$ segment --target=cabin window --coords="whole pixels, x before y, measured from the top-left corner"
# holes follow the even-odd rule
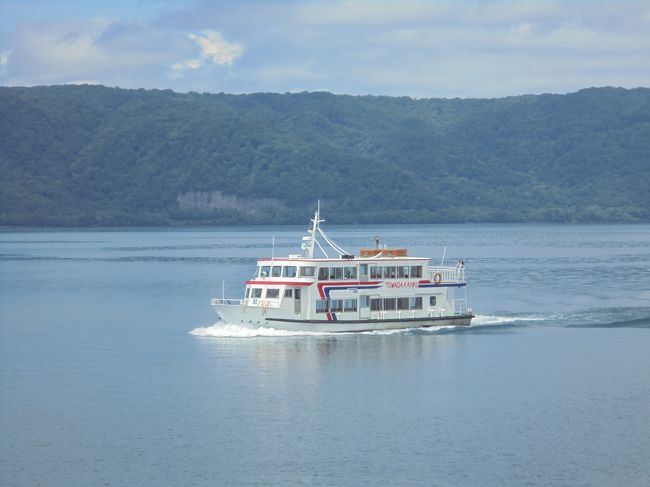
[[[358,299],[360,300],[359,305],[362,308],[366,308],[370,307],[370,300],[369,296],[365,296],[363,295]]]
[[[344,302],[344,311],[349,312],[353,312],[357,311],[357,300],[355,299],[345,299]]]
[[[248,299],[250,294],[250,288],[246,288],[245,294],[245,298]]]
[[[282,273],[283,277],[287,277],[291,278],[296,277],[297,270],[297,266],[285,266]]]
[[[339,280],[343,279],[343,268],[339,267],[333,267],[329,268],[329,278],[332,280]]]
[[[382,277],[382,267],[376,266],[370,266],[370,278],[373,279],[381,279]]]
[[[339,299],[331,299],[329,303],[329,307],[330,311],[335,312],[339,312],[343,311],[343,300]]]
[[[421,278],[422,276],[422,266],[411,266],[410,269],[411,278]]]
[[[273,266],[272,269],[272,277],[281,277],[282,271],[282,267],[280,266]]]
[[[436,306],[436,296],[430,296],[430,306]]]
[[[398,278],[409,278],[410,273],[409,272],[410,267],[408,266],[401,266],[397,268],[397,272]]]
[[[384,298],[383,301],[383,309],[386,310],[395,310],[396,308],[396,299],[394,298]]]
[[[269,277],[270,273],[270,266],[261,266],[260,268],[260,272],[259,277]]]
[[[343,270],[343,275],[344,279],[356,279],[357,277],[357,271],[356,267],[344,267]]]
[[[300,277],[313,277],[315,274],[315,267],[300,267],[300,269],[299,273]]]
[[[412,297],[410,298],[409,299],[409,308],[412,310],[417,310],[422,309],[422,297]]]
[[[368,265],[366,264],[360,264],[359,268],[359,272],[361,276],[365,276],[364,277],[368,275]]]
[[[328,312],[328,301],[324,299],[320,300],[316,300],[316,313],[324,313]]]
[[[266,298],[271,299],[275,299],[279,298],[279,289],[275,288],[268,288],[266,291]]]
[[[329,278],[329,269],[325,267],[321,267],[320,269],[319,267],[319,272],[318,279],[321,280],[328,280]]]
[[[293,293],[292,289],[285,289],[284,293],[284,297],[287,298],[292,298],[293,294]]]
[[[262,294],[262,288],[253,288],[252,291],[252,298],[261,298]]]
[[[380,311],[381,309],[381,299],[377,298],[376,299],[372,299],[370,300],[371,308],[372,311]]]
[[[388,266],[384,267],[384,278],[396,278],[396,267],[394,266]]]
[[[403,298],[397,298],[397,309],[400,310],[408,310],[409,308],[409,300],[408,296]]]

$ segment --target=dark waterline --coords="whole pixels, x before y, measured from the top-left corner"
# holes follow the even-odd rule
[[[342,247],[355,252],[379,234],[385,242],[440,260],[446,243],[448,263],[463,257],[467,266],[470,304],[478,317],[473,328],[334,335],[245,330],[218,324],[208,301],[223,292],[237,298],[258,257],[270,255],[273,236],[277,255],[295,251],[304,229],[300,227],[231,227],[207,229],[37,230],[0,230],[0,485],[293,485],[297,484],[530,485],[647,485],[650,474],[650,234],[650,225],[472,225],[334,226],[326,228]]]

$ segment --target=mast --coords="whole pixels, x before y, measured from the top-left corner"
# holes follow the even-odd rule
[[[313,260],[314,256],[314,249],[316,241],[316,236],[320,229],[320,223],[324,221],[320,217],[320,200],[318,200],[315,215],[311,220],[312,226],[307,230],[310,236],[306,238],[307,242],[307,257]]]
[[[302,238],[303,242],[300,248],[305,251],[307,258],[312,259],[314,258],[315,247],[317,246],[325,256],[327,259],[329,256],[317,238],[318,235],[336,252],[341,256],[349,253],[335,243],[324,233],[320,227],[320,223],[326,221],[320,217],[320,200],[318,200],[317,207],[314,218],[311,219],[311,224],[308,230],[309,235]]]

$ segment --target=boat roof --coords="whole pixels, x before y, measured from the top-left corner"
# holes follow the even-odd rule
[[[355,256],[356,257],[348,259],[340,258],[309,258],[301,257],[261,258],[256,261],[259,263],[292,262],[315,263],[353,263],[357,262],[364,263],[381,263],[381,264],[401,262],[407,261],[412,262],[417,262],[428,261],[431,259],[427,257],[392,257],[359,258]]]

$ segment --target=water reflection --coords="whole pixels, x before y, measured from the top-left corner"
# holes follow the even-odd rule
[[[378,371],[389,369],[401,369],[424,363],[434,370],[444,370],[445,364],[462,354],[464,339],[455,333],[400,333],[385,334],[357,334],[309,336],[241,338],[219,338],[199,337],[196,342],[207,363],[215,366],[213,370],[219,374],[218,364],[223,357],[238,364],[241,372],[256,380],[261,389],[273,387],[297,377],[308,383],[318,383],[324,370],[338,370],[345,374],[345,370],[374,369]]]

